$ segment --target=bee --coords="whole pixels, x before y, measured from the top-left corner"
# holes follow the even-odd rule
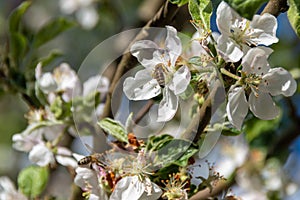
[[[93,163],[94,163],[99,166],[104,166],[104,165],[101,161],[101,157],[102,159],[103,155],[99,153],[96,153],[92,154],[83,158],[78,161],[78,165],[80,166],[85,165],[90,165],[91,168]]]
[[[162,88],[165,87],[165,74],[167,71],[167,69],[166,69],[164,64],[160,63],[156,65],[154,69],[153,74],[152,73],[153,78],[157,80],[159,84]]]

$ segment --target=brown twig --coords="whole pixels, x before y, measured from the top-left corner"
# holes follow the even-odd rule
[[[153,100],[149,100],[145,105],[137,114],[134,120],[134,123],[137,124],[141,121],[139,120],[143,120],[141,119],[148,113],[152,106],[153,106],[154,102]]]
[[[211,117],[218,107],[224,102],[225,98],[225,96],[223,88],[221,83],[218,79],[215,83],[213,88],[209,95],[202,105],[197,113],[193,118],[193,120],[189,126],[182,135],[181,137],[184,139],[192,141],[195,143],[197,143],[206,126],[209,124]]]
[[[273,15],[277,17],[280,13],[282,13],[286,12],[289,8],[288,3],[287,5],[287,0],[270,0],[265,7],[261,14],[268,13]]]

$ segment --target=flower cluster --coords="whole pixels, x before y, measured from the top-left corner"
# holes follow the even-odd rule
[[[40,166],[54,166],[58,163],[64,166],[77,167],[77,162],[73,157],[70,149],[61,145],[61,143],[67,133],[77,137],[75,130],[74,117],[75,113],[80,113],[82,117],[76,116],[76,121],[78,126],[83,122],[95,123],[96,117],[100,115],[103,107],[101,103],[108,89],[109,82],[107,78],[99,76],[92,77],[88,80],[82,86],[78,77],[74,70],[73,71],[67,63],[63,63],[54,69],[53,73],[47,72],[43,74],[41,63],[36,68],[36,79],[35,86],[39,100],[46,104],[40,108],[32,108],[26,116],[29,124],[25,130],[20,133],[13,135],[13,147],[17,150],[29,153],[29,160],[34,163]],[[100,98],[96,102],[95,98]]]
[[[131,113],[124,127],[117,119],[106,118],[99,120],[103,111],[104,101],[110,102],[111,97],[108,93],[109,81],[106,77],[97,75],[82,83],[74,70],[66,63],[62,63],[51,72],[42,72],[42,64],[38,64],[35,71],[34,97],[39,106],[31,108],[27,115],[28,127],[23,131],[13,136],[13,148],[28,153],[30,161],[44,169],[54,168],[59,164],[68,168],[74,175],[74,183],[81,188],[86,199],[117,200],[155,200],[159,199],[178,200],[186,200],[191,196],[207,187],[211,191],[217,182],[231,176],[234,170],[244,163],[249,150],[241,135],[234,140],[219,136],[223,130],[240,134],[249,109],[257,117],[264,120],[274,119],[281,113],[272,98],[279,95],[290,96],[295,93],[297,85],[291,74],[282,67],[272,68],[267,60],[273,51],[269,46],[279,41],[276,36],[277,24],[276,18],[270,14],[254,15],[252,20],[244,19],[225,2],[220,2],[216,12],[216,23],[220,32],[211,32],[202,22],[194,21],[197,32],[186,42],[173,26],[167,26],[156,34],[158,38],[137,41],[131,45],[130,52],[143,67],[133,75],[122,80],[123,92],[129,101],[152,101],[155,109],[144,108],[143,112],[155,111],[156,121],[166,123],[167,128],[148,136],[148,140],[139,140],[136,126],[146,113]],[[99,125],[112,148],[104,153],[95,153],[85,157],[75,153],[76,149],[72,149],[68,139],[78,137],[80,131],[96,132]],[[75,13],[87,28],[93,27],[98,20],[93,5],[95,1],[69,0],[60,2],[61,9],[68,14]],[[26,199],[6,178],[0,178],[0,197]],[[188,124],[187,128],[179,137],[167,129],[183,131],[177,126],[180,116],[181,124]],[[231,193],[221,197],[227,199],[236,198]],[[271,173],[264,172],[265,176],[272,177]],[[217,93],[221,86],[224,92]],[[116,108],[118,113],[122,112],[121,108]],[[210,161],[220,163],[210,165]],[[235,144],[239,140],[240,145]]]
[[[279,109],[272,100],[272,96],[282,95],[287,96],[293,95],[296,89],[296,83],[289,72],[282,68],[271,68],[268,62],[268,57],[272,53],[272,49],[267,46],[279,41],[276,35],[277,23],[276,18],[270,14],[254,15],[252,21],[242,18],[225,2],[221,2],[217,9],[217,25],[221,34],[215,33],[207,33],[200,27],[197,33],[192,37],[190,52],[182,52],[182,45],[176,31],[173,27],[166,26],[167,34],[164,47],[160,47],[155,43],[149,40],[144,40],[138,41],[131,46],[131,54],[135,56],[145,69],[138,71],[134,77],[127,78],[124,82],[124,93],[132,101],[152,99],[157,96],[162,95],[158,108],[158,116],[157,121],[162,122],[171,120],[175,115],[177,111],[179,101],[184,93],[192,86],[196,96],[205,96],[208,89],[214,88],[214,79],[219,78],[218,73],[213,73],[213,71],[221,72],[226,90],[228,90],[227,117],[234,127],[241,130],[244,119],[248,112],[248,106],[256,117],[266,120],[273,119],[279,115]],[[213,45],[217,54],[213,53],[214,52],[209,44]]]

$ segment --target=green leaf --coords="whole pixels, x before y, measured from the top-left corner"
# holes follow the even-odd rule
[[[14,32],[10,34],[10,45],[11,55],[18,63],[19,65],[19,62],[23,57],[25,54],[28,47],[28,43],[26,37],[20,33],[16,32]]]
[[[268,0],[225,0],[233,9],[239,13],[239,15],[250,20],[252,19],[253,15],[257,13],[258,9],[262,6],[262,4],[266,2]]]
[[[192,17],[196,22],[197,24],[197,21],[201,21],[203,28],[208,31],[209,29],[210,31],[210,18],[212,14],[212,5],[210,0],[189,0],[189,4],[188,6],[190,14]]]
[[[235,128],[231,127],[223,126],[222,131],[222,135],[229,136],[236,136],[241,134],[243,132]]]
[[[50,53],[50,54],[45,57],[41,58],[39,62],[41,62],[43,67],[48,65],[50,64],[56,59],[62,56],[63,54],[62,52],[55,50],[51,52]]]
[[[31,4],[31,2],[25,1],[16,8],[12,13],[9,18],[9,27],[10,33],[15,33],[19,31],[20,23],[22,17],[27,10]]]
[[[281,117],[278,117],[278,118],[271,120],[260,120],[256,118],[254,118],[250,119],[245,122],[245,128],[244,132],[248,134],[246,134],[246,139],[250,142],[259,137],[262,135],[267,135],[267,133],[274,133],[274,131],[278,128]]]
[[[203,64],[202,59],[200,56],[194,56],[192,57],[188,60],[189,64],[193,64],[198,66],[202,66],[202,62]]]
[[[147,142],[146,149],[146,150],[151,151],[156,151],[160,149],[166,145],[173,140],[173,136],[165,134],[161,135],[157,135],[159,136],[154,135],[149,137]]]
[[[198,150],[197,146],[192,143],[192,142],[184,140],[178,139],[173,139],[168,141],[163,147],[158,150],[154,160],[154,162],[157,166],[161,166],[166,167],[171,165],[174,164],[181,167],[187,167],[189,158],[193,156]]]
[[[51,112],[54,114],[55,118],[59,120],[63,120],[65,118],[69,116],[71,116],[72,112],[71,113],[72,102],[67,102],[63,101],[62,97],[58,96],[51,105],[50,108]]]
[[[194,90],[192,86],[190,85],[188,85],[187,89],[182,93],[179,95],[181,99],[186,100],[190,98],[194,93]]]
[[[127,133],[125,129],[122,124],[116,121],[109,118],[104,118],[97,124],[107,133],[111,135],[119,141],[123,142],[128,143],[128,138]]]
[[[289,0],[289,7],[290,5],[288,12],[287,11],[288,18],[293,28],[298,36],[299,38],[300,36],[300,1],[298,0]]]
[[[26,168],[25,168],[19,173],[18,178],[18,185],[23,194],[30,198],[35,198],[39,196],[43,191],[45,188],[48,181],[49,172],[47,168],[43,167],[34,166],[30,166]]]
[[[168,0],[173,4],[177,4],[179,6],[186,5],[184,4],[188,3],[189,0]]]
[[[35,37],[34,44],[35,47],[38,47],[53,39],[61,33],[74,26],[75,24],[75,23],[64,18],[58,18],[54,19],[49,22],[39,30]]]

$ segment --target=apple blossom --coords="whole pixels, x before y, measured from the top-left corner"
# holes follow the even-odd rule
[[[231,8],[228,4],[223,1],[219,5],[217,9],[217,19],[216,19],[218,28],[221,34],[217,41],[217,49],[220,54],[226,62],[235,62],[239,61],[252,45],[256,46],[260,45],[264,45],[268,46],[279,41],[276,36],[277,24],[276,18],[272,15],[268,13],[261,15],[254,15],[252,21],[250,21],[244,18],[240,17],[238,13]]]
[[[272,96],[276,96],[281,94],[285,96],[290,96],[295,93],[297,85],[291,74],[286,70],[280,67],[276,68],[270,68],[269,64],[266,60],[272,51],[265,47],[257,47],[249,50],[242,60],[242,78],[234,85],[230,89],[228,99],[228,103],[226,108],[229,121],[237,128],[241,129],[243,121],[247,114],[249,108],[255,116],[261,119],[268,120],[273,119],[279,115],[279,109],[272,100]],[[249,93],[249,97],[247,101],[246,94],[247,90]]]
[[[182,51],[181,41],[177,35],[176,29],[170,26],[166,26],[167,34],[164,48],[160,48],[157,44],[149,40],[144,40],[138,41],[132,45],[130,50],[133,56],[135,56],[145,69],[138,71],[134,77],[129,77],[125,80],[123,89],[126,96],[131,100],[147,100],[162,94],[163,98],[159,104],[157,121],[162,122],[171,120],[176,113],[178,106],[178,99],[180,94],[184,92],[189,84],[191,77],[188,67],[184,65],[177,69],[176,62]]]
[[[97,172],[91,169],[79,167],[74,171],[76,171],[76,175],[74,179],[74,183],[80,187],[84,191],[88,193],[88,199],[93,200],[108,200],[108,198],[103,189],[102,189],[98,179],[99,179],[99,174],[97,174]]]
[[[58,66],[58,67],[54,69],[53,73],[42,73],[42,67],[41,63],[39,63],[36,68],[35,74],[36,78],[36,83],[37,85],[44,93],[49,95],[48,100],[50,103],[54,101],[55,97],[55,93],[60,92],[62,92],[62,98],[67,102],[71,100],[73,96],[78,96],[81,92],[81,86],[80,81],[75,71],[71,69],[69,65],[67,63],[63,63]]]

